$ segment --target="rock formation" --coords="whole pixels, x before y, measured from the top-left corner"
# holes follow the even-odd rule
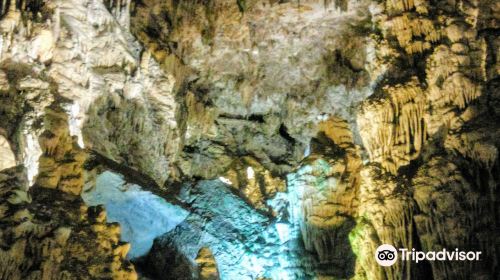
[[[494,279],[499,273],[499,146],[500,3],[492,0],[400,0],[324,1],[210,0],[206,1],[114,0],[0,0],[0,243],[0,279],[217,279]],[[389,267],[379,266],[374,257],[378,245],[385,244],[424,251],[451,249],[481,251],[481,261],[454,262],[438,261],[401,261]]]
[[[76,190],[83,188],[83,183],[76,174],[75,170],[83,171],[82,167],[70,161],[51,169],[51,180],[39,180],[46,185],[36,184],[28,190],[25,168],[18,166],[3,170],[0,174],[1,195],[0,199],[1,215],[0,225],[2,229],[0,256],[0,275],[2,279],[138,279],[133,265],[125,258],[131,245],[120,241],[120,225],[116,223],[106,223],[106,212],[101,206],[93,207],[86,206]],[[71,165],[71,170],[66,165]],[[58,186],[58,190],[52,189]]]

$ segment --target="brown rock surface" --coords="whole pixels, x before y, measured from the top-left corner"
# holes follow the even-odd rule
[[[118,224],[107,224],[105,210],[101,208],[88,208],[78,196],[55,190],[40,187],[36,185],[27,191],[26,175],[22,167],[16,167],[4,170],[0,174],[0,201],[1,217],[0,222],[1,234],[0,241],[2,245],[0,252],[0,274],[2,279],[138,279],[131,262],[124,260],[130,245],[119,241],[120,228]]]
[[[209,248],[204,247],[199,250],[199,251],[197,256],[195,260],[197,264],[198,267],[199,277],[200,280],[216,280],[220,279],[219,276],[215,260]]]
[[[500,4],[495,1],[430,1],[424,0],[348,1],[270,1],[258,0],[164,1],[154,0],[132,1],[85,0],[13,1],[0,2],[0,242],[0,279],[100,278],[131,279],[137,277],[131,264],[125,260],[128,245],[119,242],[119,226],[107,223],[103,208],[87,209],[79,197],[85,184],[92,186],[97,175],[83,168],[89,150],[147,180],[170,200],[180,200],[192,218],[168,234],[149,258],[155,257],[161,272],[168,261],[180,264],[167,270],[195,274],[191,261],[196,259],[202,279],[214,279],[237,275],[243,279],[269,278],[265,271],[285,271],[288,278],[421,279],[491,279],[498,275],[498,222],[499,142]],[[424,251],[456,248],[482,251],[484,259],[477,263],[429,262],[418,265],[406,262],[382,269],[372,257],[381,242]],[[207,245],[190,247],[192,236],[211,236]],[[218,178],[230,187],[215,180],[178,188],[179,183]],[[214,195],[224,196],[231,205],[224,205]],[[229,271],[234,262],[242,271]],[[223,231],[215,231],[217,223],[224,224]],[[230,255],[220,248],[231,245]],[[234,213],[227,210],[232,204],[238,207]]]

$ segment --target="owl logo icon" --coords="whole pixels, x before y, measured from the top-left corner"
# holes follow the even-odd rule
[[[392,266],[397,260],[397,252],[396,248],[391,245],[385,244],[383,244],[378,247],[375,253],[375,258],[378,264],[382,266]]]

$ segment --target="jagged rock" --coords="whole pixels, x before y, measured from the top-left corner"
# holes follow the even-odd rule
[[[383,98],[377,99],[371,99],[363,103],[361,111],[358,117],[358,124],[360,129],[360,133],[371,160],[372,161],[381,163],[386,169],[395,174],[400,166],[406,165],[418,155],[426,138],[425,124],[423,119],[426,106],[425,96],[415,77],[408,84],[402,85],[398,85],[391,87],[385,86]]]
[[[2,157],[0,160],[0,170],[6,169],[12,167],[16,165],[15,157],[9,143],[5,137],[1,136],[0,137],[0,155],[1,153]]]
[[[198,271],[199,279],[204,280],[217,280],[220,278],[219,277],[215,260],[209,248],[204,247],[199,250],[199,251],[197,256],[195,260],[197,264],[198,268]]]
[[[248,200],[255,208],[264,211],[269,211],[267,204],[266,206],[266,201],[276,195],[277,192],[285,192],[285,182],[278,177],[274,177],[269,170],[266,170],[258,161],[251,157],[241,157],[243,158],[234,160],[230,168],[220,179],[223,180],[236,190],[240,192],[243,198]]]
[[[186,140],[183,155],[178,164],[183,173],[208,178],[215,178],[228,169],[234,154],[254,156],[267,169],[274,173],[282,175],[290,171],[300,158],[310,137],[316,134],[316,125],[325,116],[338,112],[343,118],[354,122],[348,110],[365,97],[371,94],[370,79],[364,67],[368,62],[369,45],[358,32],[367,26],[368,14],[356,14],[348,12],[368,5],[367,0],[348,5],[346,1],[328,1],[323,4],[312,1],[301,1],[299,6],[291,2],[271,3],[265,1],[239,2],[223,0],[213,1],[208,4],[149,0],[132,6],[131,30],[168,72],[175,73],[178,83],[189,83],[187,90],[181,90],[185,97]],[[277,36],[289,36],[289,34],[301,34],[301,40],[276,40]],[[346,12],[342,13],[335,7],[342,7]]]
[[[287,178],[290,218],[292,229],[298,231],[304,243],[305,250],[312,252],[316,257],[311,265],[317,275],[332,275],[343,278],[354,276],[355,257],[349,239],[349,234],[355,226],[356,210],[358,206],[359,170],[361,162],[353,147],[352,136],[344,131],[330,129],[335,125],[345,128],[340,120],[331,120],[331,123],[324,123],[317,139],[313,139],[311,146],[312,153],[303,163],[296,173],[289,174]]]
[[[349,238],[357,258],[356,269],[356,276],[360,279],[409,279],[412,275],[411,264],[407,262],[398,262],[390,267],[384,268],[377,264],[374,258],[376,248],[381,244],[391,244],[397,248],[416,248],[413,243],[414,235],[412,222],[413,222],[414,203],[411,197],[410,189],[395,178],[374,165],[365,167],[360,171],[361,179],[359,193],[359,206],[357,212],[356,228],[350,232]]]
[[[498,205],[494,205],[489,202],[497,199],[497,194],[492,195],[491,188],[495,188],[490,179],[484,178],[480,181],[470,181],[470,177],[474,172],[473,164],[467,164],[463,172],[458,165],[460,161],[453,162],[443,157],[434,157],[420,167],[413,181],[415,190],[413,195],[420,210],[419,214],[415,216],[416,229],[423,248],[428,251],[438,251],[444,248],[458,248],[462,250],[483,252],[481,257],[483,261],[462,263],[458,262],[430,262],[435,279],[444,279],[451,277],[458,279],[466,279],[471,277],[479,279],[485,279],[492,275],[495,266],[490,262],[497,258],[498,248],[495,234],[497,221],[487,213],[498,212]]]
[[[10,279],[88,278],[136,278],[132,266],[124,259],[130,246],[119,242],[120,226],[108,223],[103,207],[87,208],[78,196],[85,181],[91,189],[104,167],[82,169],[88,151],[120,166],[125,175],[136,176],[168,200],[177,202],[188,217],[158,239],[148,258],[151,271],[177,279],[203,277],[206,273],[225,279],[323,279],[351,277],[355,279],[493,278],[499,274],[496,234],[498,211],[499,55],[498,27],[500,6],[496,1],[429,1],[425,0],[347,1],[246,1],[72,0],[22,1],[5,0],[0,2],[0,154],[0,240],[0,274]],[[482,263],[425,263],[419,266],[404,262],[383,269],[371,258],[380,243],[426,250],[453,246],[483,250],[485,259]],[[5,168],[20,164],[26,166],[26,176]],[[189,184],[194,179],[221,179]],[[280,178],[289,177],[285,188]]]
[[[20,166],[0,171],[0,241],[2,245],[0,252],[0,275],[5,279],[94,279],[98,278],[111,279],[138,279],[131,263],[125,260],[125,256],[129,248],[128,244],[119,242],[120,227],[116,224],[106,224],[106,217],[104,209],[92,208],[87,208],[80,197],[58,191],[40,187],[36,185],[27,192],[28,186],[24,169]]]
[[[148,253],[153,243],[154,238],[162,235],[171,230],[185,219],[189,212],[180,206],[169,203],[163,199],[143,189],[138,185],[125,182],[123,177],[118,174],[108,171],[97,175],[95,181],[95,185],[87,185],[82,195],[82,197],[86,204],[94,206],[102,205],[106,208],[107,220],[111,222],[116,222],[120,223],[122,231],[121,230],[120,240],[130,243],[131,247],[127,255],[127,259],[136,259]]]
[[[165,276],[174,279],[198,279],[199,264],[195,261],[203,248],[209,248],[215,260],[220,279],[254,279],[260,277],[275,279],[282,277],[299,278],[314,275],[311,270],[312,256],[301,257],[300,236],[292,234],[289,229],[290,225],[286,220],[276,223],[270,222],[269,218],[258,212],[251,206],[232,193],[229,186],[218,180],[211,181],[201,181],[196,185],[186,185],[181,188],[179,196],[189,207],[191,214],[173,230],[155,240],[153,247],[145,260],[146,267],[157,276]]]
[[[43,153],[39,160],[39,172],[36,182],[39,186],[55,189],[78,196],[82,191],[84,183],[83,165],[87,157],[86,153],[82,151],[74,139],[70,136],[68,126],[67,116],[63,109],[54,105],[46,109],[45,120],[44,119],[45,130],[41,135],[39,141]]]

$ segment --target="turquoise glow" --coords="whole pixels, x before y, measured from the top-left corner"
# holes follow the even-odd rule
[[[131,243],[131,249],[126,257],[133,258],[141,256],[147,253],[150,249],[155,238],[169,231],[183,221],[187,217],[188,212],[181,208],[167,202],[163,199],[149,192],[141,190],[140,186],[126,183],[120,175],[107,171],[98,176],[95,188],[88,192],[83,192],[82,197],[87,204],[92,206],[101,204],[105,206],[107,213],[108,222],[118,222],[121,226],[121,240]]]

